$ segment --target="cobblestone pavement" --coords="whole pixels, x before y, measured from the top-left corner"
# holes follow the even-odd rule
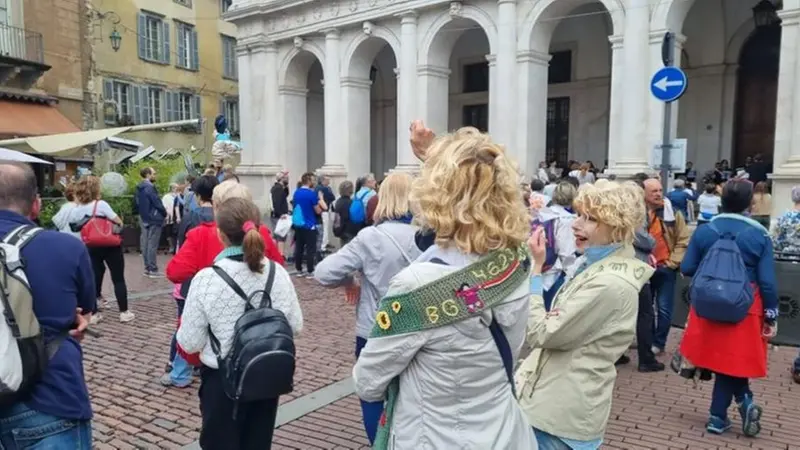
[[[132,309],[137,315],[135,322],[121,325],[111,314],[94,328],[104,334],[98,339],[87,338],[84,342],[85,368],[95,413],[94,437],[96,449],[181,448],[197,440],[200,424],[196,389],[199,382],[186,389],[166,389],[157,382],[167,360],[169,343],[175,324],[175,305],[167,294],[132,300]],[[635,352],[631,365],[620,369],[604,449],[779,449],[800,450],[800,386],[792,383],[788,369],[797,349],[781,348],[770,352],[770,377],[753,383],[753,391],[765,409],[762,435],[754,440],[740,436],[738,414],[731,410],[735,428],[724,437],[708,436],[704,429],[710,397],[711,384],[701,384],[696,388],[673,373],[641,374],[635,371]],[[281,400],[283,404],[350,376],[353,362],[353,311],[344,303],[342,292],[320,289],[310,280],[297,279],[296,283],[305,317],[305,330],[298,339],[298,366],[295,392]],[[367,449],[360,422],[360,412],[357,399],[351,395],[281,426],[276,432],[273,448],[278,450]],[[141,258],[129,254],[126,258],[129,289],[134,293],[163,291],[171,287],[167,281],[144,279],[140,274]],[[670,344],[677,343],[681,331],[675,329]],[[104,292],[113,292],[107,281]],[[113,301],[108,313],[117,311]]]

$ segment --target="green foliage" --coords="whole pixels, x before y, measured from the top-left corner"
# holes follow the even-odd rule
[[[123,220],[125,226],[136,227],[138,223],[137,217],[133,212],[133,196],[122,196],[120,197],[105,197],[103,198],[111,207]],[[42,227],[51,229],[55,227],[52,220],[66,200],[62,197],[54,198],[42,198],[42,207],[38,218]]]
[[[60,198],[42,198],[42,205],[39,216],[38,216],[41,226],[45,228],[53,228],[55,227],[52,220],[59,210],[62,204],[67,201],[61,196]]]
[[[120,173],[124,176],[127,186],[127,193],[131,195],[135,194],[136,187],[142,180],[140,173],[141,169],[148,167],[152,167],[156,172],[156,179],[155,184],[159,194],[166,194],[169,190],[169,185],[173,177],[178,174],[185,171],[183,159],[178,155],[178,157],[160,160],[145,159],[134,164],[130,164],[123,169]]]

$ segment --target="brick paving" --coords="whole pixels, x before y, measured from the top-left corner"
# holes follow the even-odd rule
[[[169,341],[174,330],[175,305],[168,294],[133,301],[131,308],[138,315],[134,323],[120,324],[112,315],[94,327],[104,335],[99,339],[87,338],[84,342],[85,369],[95,413],[94,430],[95,448],[100,450],[121,449],[179,449],[197,439],[200,425],[196,390],[199,382],[185,389],[166,389],[158,383],[168,356]],[[737,413],[731,409],[734,429],[723,437],[707,435],[704,429],[710,397],[711,384],[694,385],[672,373],[640,374],[635,371],[635,352],[631,351],[633,363],[620,369],[604,449],[729,449],[800,450],[800,385],[793,384],[788,369],[798,350],[791,348],[780,348],[770,352],[770,377],[753,382],[753,391],[765,409],[762,435],[756,439],[743,438]],[[342,293],[319,288],[310,280],[297,279],[296,284],[305,318],[305,330],[298,338],[298,364],[295,393],[282,399],[282,403],[310,393],[349,376],[353,362],[353,343],[354,313],[344,302]],[[273,448],[278,450],[367,449],[360,421],[358,400],[352,395],[284,425],[276,430]],[[129,289],[132,293],[160,291],[171,287],[166,280],[151,280],[141,277],[141,258],[131,253],[126,258]],[[675,329],[669,343],[677,344],[681,331]],[[106,280],[104,292],[112,293],[110,283]],[[117,311],[113,304],[108,313]]]

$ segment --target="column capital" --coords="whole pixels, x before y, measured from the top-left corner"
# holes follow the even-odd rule
[[[401,19],[401,24],[408,25],[412,24],[416,25],[418,20],[419,15],[416,10],[410,9],[412,10],[406,10],[395,15]]]
[[[320,31],[325,35],[326,40],[339,40],[341,35],[339,29],[335,28],[327,28]]]
[[[666,29],[660,29],[658,30],[654,30],[649,33],[649,40],[650,44],[662,44],[664,37],[668,30]],[[677,48],[682,48],[684,43],[686,42],[686,36],[680,33],[675,33],[675,43]]]
[[[450,68],[440,66],[428,65],[422,65],[417,68],[418,72],[418,76],[428,76],[436,78],[445,79],[449,79],[451,72]]]
[[[624,37],[623,35],[613,35],[608,37],[610,44],[611,42],[612,49],[619,49],[623,47]]]
[[[499,0],[497,1],[498,5],[507,4],[515,4],[519,2],[516,0]]]
[[[399,79],[401,71],[399,67],[396,67],[392,69],[396,79]]]
[[[487,62],[488,62],[490,67],[496,65],[497,58],[496,54],[488,54],[484,56]]]
[[[277,52],[277,47],[275,43],[268,39],[266,35],[260,33],[255,35],[250,36],[237,40],[236,50],[237,56],[242,56],[246,54],[252,53],[273,52]]]
[[[283,85],[285,86],[279,86],[278,91],[280,95],[294,96],[299,97],[307,97],[309,90],[304,88],[293,86]]]
[[[783,9],[776,12],[778,16],[781,20],[781,27],[792,26],[797,26],[800,22],[800,9]]]
[[[552,57],[550,54],[536,51],[532,50],[526,51],[521,51],[517,53],[517,62],[528,63],[532,63],[543,66],[547,67]]]
[[[343,77],[340,82],[342,87],[346,87],[360,89],[364,89],[368,90],[371,89],[372,84],[371,80],[367,78],[353,77]]]

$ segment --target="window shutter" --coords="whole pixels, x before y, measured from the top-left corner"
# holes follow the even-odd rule
[[[194,29],[190,30],[191,58],[191,69],[195,70],[199,70],[199,61],[198,38],[198,32]]]
[[[130,85],[128,89],[132,92],[133,104],[133,119],[134,123],[138,125],[143,123],[142,118],[142,101],[139,87],[135,85]]]
[[[167,64],[171,63],[170,62],[170,25],[166,20],[161,23],[162,27],[162,54],[161,61]]]
[[[188,67],[188,63],[185,59],[186,50],[185,47],[185,38],[184,38],[186,30],[182,25],[176,23],[176,43],[177,53],[176,64],[180,67]]]
[[[230,78],[233,74],[231,72],[231,57],[229,49],[229,40],[226,36],[222,36],[223,63],[223,75]]]
[[[146,53],[147,43],[146,23],[147,19],[145,15],[139,12],[138,17],[138,54],[139,58],[146,59],[147,55]]]
[[[175,117],[175,109],[174,105],[172,92],[168,91],[165,91],[166,113],[166,121],[172,121],[176,120]]]
[[[150,106],[150,102],[149,87],[145,86],[139,87],[140,95],[142,98],[142,124],[148,124],[152,123],[151,121]]]
[[[181,116],[180,103],[180,92],[172,92],[167,95],[170,95],[172,99],[172,103],[174,111],[173,112],[174,120],[181,120],[184,118]]]
[[[192,97],[192,108],[191,106],[193,118],[192,116],[191,119],[197,118],[201,118],[202,116],[201,103],[201,98],[199,95],[195,95],[193,96]]]
[[[225,99],[223,99],[219,101],[219,114],[221,115],[225,115],[226,113],[226,103]]]
[[[104,117],[104,123],[109,124],[113,124],[115,119],[106,113],[106,105],[105,103],[113,100],[113,82],[109,80],[103,80],[103,99],[104,101],[102,105],[103,109],[102,109]],[[119,110],[117,114],[121,114]]]

